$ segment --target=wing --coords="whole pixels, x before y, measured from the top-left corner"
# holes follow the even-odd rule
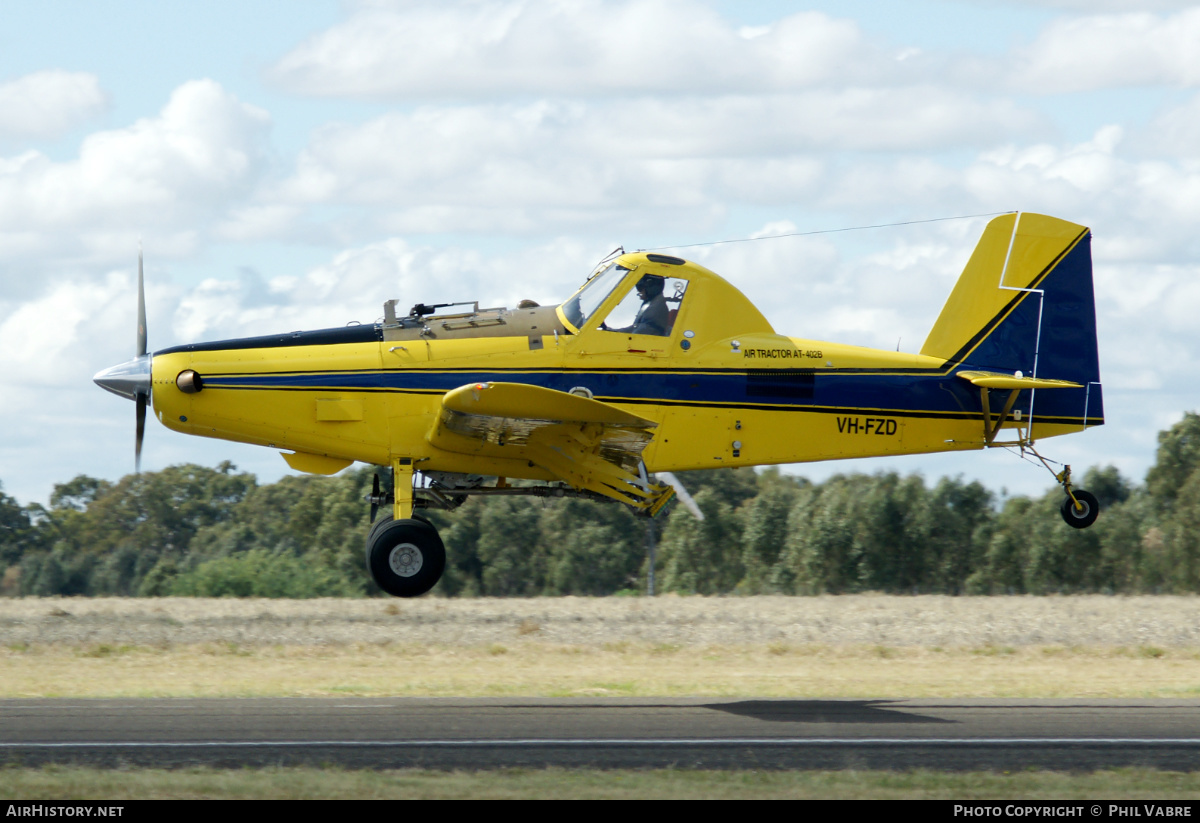
[[[652,438],[657,423],[593,399],[526,384],[491,382],[468,384],[443,395],[442,410],[427,439],[439,449],[458,453],[527,460],[576,488],[587,489],[655,514],[673,494],[670,486],[648,482],[640,455]]]

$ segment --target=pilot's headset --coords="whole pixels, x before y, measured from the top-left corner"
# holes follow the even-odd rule
[[[640,279],[635,286],[636,291],[643,302],[651,300],[664,292],[665,280],[662,276],[646,274]]]

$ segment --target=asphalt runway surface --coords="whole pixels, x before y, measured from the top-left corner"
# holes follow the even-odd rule
[[[1079,770],[1138,765],[1191,772],[1200,767],[1200,700],[839,700],[660,698],[549,699],[529,698],[284,698],[276,699],[0,699],[0,763],[32,766],[50,763],[145,767],[309,765],[351,768],[400,768],[469,769],[515,767],[782,769],[873,769],[1008,770],[1030,768]]]

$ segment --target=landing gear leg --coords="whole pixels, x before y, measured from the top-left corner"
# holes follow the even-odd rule
[[[411,518],[413,511],[413,496],[412,489],[414,466],[411,458],[392,458],[394,495],[393,518],[397,521]]]
[[[429,591],[440,579],[445,567],[445,548],[436,530],[429,522],[413,518],[413,463],[411,458],[393,458],[394,487],[393,518],[376,524],[368,534],[366,550],[366,565],[373,579],[382,590],[399,597],[416,597]]]

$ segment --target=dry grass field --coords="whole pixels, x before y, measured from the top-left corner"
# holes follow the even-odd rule
[[[662,695],[875,697],[1186,697],[1200,695],[1200,597],[900,597],[861,595],[843,597],[442,599],[396,600],[0,599],[0,697],[66,696],[425,695],[487,696]]]
[[[783,799],[952,799],[958,802],[985,800],[1077,800],[1092,803],[1108,799],[1160,801],[1169,798],[1194,801],[1200,797],[1200,773],[1164,772],[1146,769],[1123,769],[1084,774],[1042,772],[994,773],[943,773],[920,770],[902,772],[834,771],[790,771],[616,770],[514,769],[469,772],[393,771],[281,768],[254,770],[99,770],[64,767],[0,771],[0,800],[58,800],[103,799],[110,802],[152,799],[310,799],[371,800],[398,799],[693,799],[748,800]]]

